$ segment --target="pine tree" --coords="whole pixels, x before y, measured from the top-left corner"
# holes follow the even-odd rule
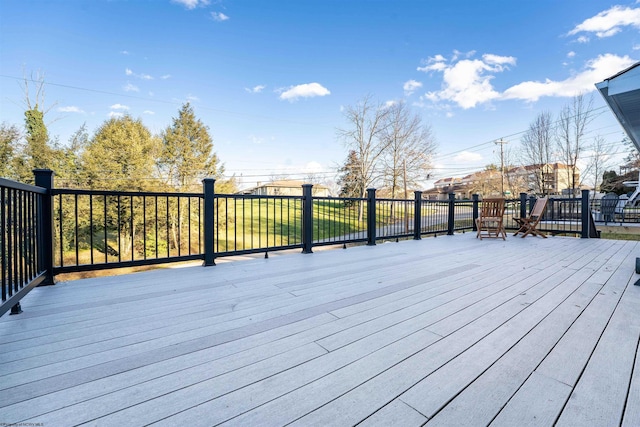
[[[186,102],[179,111],[178,117],[173,119],[172,125],[166,128],[162,135],[162,151],[159,161],[160,168],[170,184],[179,189],[184,190],[200,188],[202,179],[206,177],[219,178],[223,172],[223,168],[220,164],[217,156],[213,151],[213,143],[207,127],[197,118],[190,104]]]
[[[363,181],[358,172],[358,168],[359,162],[357,154],[355,150],[351,150],[344,165],[338,170],[340,175],[336,183],[340,186],[339,196],[347,198],[360,198],[364,191]],[[350,206],[352,203],[348,203]]]

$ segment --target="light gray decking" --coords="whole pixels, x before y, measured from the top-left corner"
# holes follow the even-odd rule
[[[201,267],[181,268],[64,283],[32,291],[22,302],[24,314],[0,318],[0,423],[32,422],[50,426],[95,425],[131,426],[153,424],[172,426],[227,424],[241,426],[318,425],[444,425],[497,425],[640,426],[640,286],[635,286],[635,258],[640,255],[640,246],[634,242],[554,237],[479,241],[469,234],[317,252],[309,255],[293,254]]]

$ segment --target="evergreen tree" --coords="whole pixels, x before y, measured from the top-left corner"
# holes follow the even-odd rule
[[[360,176],[358,166],[360,162],[359,162],[357,154],[355,150],[351,150],[344,165],[338,170],[340,175],[337,181],[337,183],[340,187],[339,197],[354,198],[361,197],[365,189],[364,188],[363,181]]]
[[[181,190],[200,189],[202,179],[206,177],[220,178],[223,172],[223,168],[219,163],[218,157],[213,151],[213,143],[207,127],[197,118],[190,104],[186,102],[179,111],[178,117],[173,119],[172,125],[166,128],[162,135],[162,151],[159,161],[160,168],[170,184]]]
[[[33,168],[45,168],[50,167],[49,161],[50,159],[50,150],[47,144],[49,138],[47,129],[44,120],[43,112],[38,109],[37,103],[34,108],[25,111],[25,121],[27,148],[27,152],[31,159]]]

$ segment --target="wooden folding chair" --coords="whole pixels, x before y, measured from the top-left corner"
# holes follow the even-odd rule
[[[536,228],[541,219],[546,207],[548,201],[548,197],[544,197],[542,198],[538,198],[535,203],[533,209],[528,217],[519,218],[513,217],[520,227],[518,231],[513,235],[515,236],[520,233],[524,233],[521,237],[523,238],[530,234],[536,236],[540,236],[546,238],[547,236]]]
[[[505,241],[506,233],[503,224],[503,219],[505,207],[505,198],[485,198],[482,202],[481,212],[476,220],[477,232],[477,238],[496,238],[501,237]]]

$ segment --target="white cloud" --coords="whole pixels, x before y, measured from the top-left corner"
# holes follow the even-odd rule
[[[329,90],[318,83],[313,83],[303,84],[291,87],[280,94],[279,99],[285,100],[294,101],[301,97],[305,98],[321,96],[325,96],[330,94]]]
[[[303,170],[307,173],[319,173],[325,171],[324,167],[318,162],[314,161],[311,161],[304,166]]]
[[[258,85],[251,88],[245,88],[245,91],[249,93],[260,93],[267,87],[264,85]]]
[[[572,58],[576,56],[576,53],[573,51],[571,51],[567,53],[567,57],[570,58]]]
[[[230,19],[228,16],[221,12],[211,12],[211,15],[214,20],[218,22],[222,22],[226,21]]]
[[[511,56],[501,56],[493,54],[484,54],[482,57],[485,63],[499,67],[503,65],[516,65],[516,58]],[[502,68],[500,68],[496,71],[502,71]]]
[[[557,81],[547,79],[543,82],[537,81],[527,81],[508,88],[502,95],[501,99],[517,99],[529,101],[536,101],[540,98],[545,96],[564,97],[571,97],[582,92],[589,92],[595,90],[594,84],[603,80],[633,65],[636,61],[626,56],[622,57],[611,54],[604,54],[587,62],[583,70],[563,80]]]
[[[406,96],[409,96],[414,93],[415,90],[422,87],[423,85],[422,83],[415,80],[410,80],[406,82],[405,82],[403,86],[403,90],[404,90]]]
[[[188,95],[187,95],[186,99],[191,102],[192,101],[199,101],[200,99],[196,96],[190,94]]]
[[[173,3],[175,3],[179,4],[183,6],[189,10],[191,10],[197,7],[202,7],[206,6],[210,4],[210,0],[172,0]]]
[[[155,115],[155,112],[150,110],[145,110],[144,112],[143,110],[143,114],[151,115]]]
[[[135,92],[139,92],[139,88],[136,86],[130,83],[127,83],[124,87],[123,85],[123,90],[127,92],[133,91]]]
[[[110,113],[109,111],[108,117],[113,118],[120,118],[124,116],[125,115],[121,112],[119,112],[111,111]]]
[[[481,59],[464,59],[457,61],[459,55],[456,51],[453,59],[449,62],[441,55],[429,58],[425,67],[418,67],[419,71],[443,72],[442,90],[429,92],[424,97],[434,102],[441,101],[448,101],[453,102],[465,109],[472,108],[479,104],[501,97],[491,84],[494,74],[508,69],[510,65],[516,65],[516,58],[511,56],[501,56],[493,54],[484,54]]]
[[[71,113],[76,113],[85,114],[85,111],[75,106],[68,106],[64,107],[60,107],[56,110],[60,112]]]
[[[168,79],[172,77],[170,74],[166,74],[160,77],[163,81],[164,80]]]
[[[129,110],[129,107],[125,105],[119,104],[119,103],[111,106],[110,109],[115,110]]]
[[[125,50],[119,52],[122,54],[125,55],[130,55],[130,52],[129,52]]]
[[[640,50],[640,44],[637,44],[633,46],[632,49],[635,50]]]
[[[265,139],[261,137],[256,136],[252,134],[252,135],[249,136],[250,139],[253,144],[260,144],[264,143]]]
[[[479,162],[483,160],[482,154],[466,151],[464,151],[458,154],[457,154],[453,160],[454,162],[459,163],[475,163]]]
[[[567,35],[575,35],[582,32],[591,33],[595,33],[598,38],[610,37],[622,31],[623,27],[630,26],[635,27],[640,29],[640,8],[622,7],[624,6],[614,6],[607,10],[603,11],[592,17],[587,19],[570,31]]]
[[[134,71],[126,67],[125,72],[125,74],[128,76],[132,76],[145,80],[153,80],[154,78],[150,75],[142,73],[138,74],[133,72]]]

